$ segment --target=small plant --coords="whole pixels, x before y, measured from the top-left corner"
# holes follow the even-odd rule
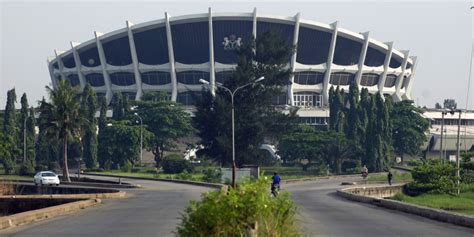
[[[121,169],[122,172],[131,172],[133,167],[132,163],[127,159],[122,166]]]
[[[184,158],[177,154],[170,154],[164,158],[162,162],[162,166],[164,173],[169,174],[174,174],[181,173],[186,170],[188,172],[192,172],[192,167],[189,161],[185,160]]]
[[[215,183],[220,183],[222,178],[223,173],[222,172],[220,169],[214,169],[210,168],[203,170],[204,177],[202,178],[204,182]]]
[[[184,171],[183,172],[176,175],[175,177],[176,179],[185,180],[191,180],[192,178],[192,174],[188,173],[186,170]]]
[[[295,225],[296,208],[289,196],[289,193],[283,193],[275,197],[269,195],[270,179],[263,177],[254,182],[245,182],[236,189],[222,190],[219,192],[210,192],[203,195],[201,201],[191,201],[188,205],[184,213],[181,218],[181,222],[177,229],[177,234],[184,237],[189,236],[245,236],[248,232],[253,232],[258,236],[300,236],[299,232]]]
[[[438,161],[429,161],[415,167],[412,172],[413,182],[407,185],[407,194],[413,195],[417,195],[428,192],[451,193],[455,191],[457,178],[454,174],[455,173],[455,169],[453,165],[449,163],[444,164]]]

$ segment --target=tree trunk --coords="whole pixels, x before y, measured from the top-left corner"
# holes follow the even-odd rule
[[[66,182],[71,182],[69,175],[67,160],[67,137],[64,137],[63,142],[63,172],[63,176]]]
[[[336,166],[337,172],[336,170],[337,174],[341,174],[342,172],[342,161],[341,159],[337,159],[336,162]]]

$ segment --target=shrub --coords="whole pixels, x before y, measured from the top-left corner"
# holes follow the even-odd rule
[[[121,169],[122,172],[131,172],[131,171],[133,167],[132,163],[127,159],[122,166]]]
[[[417,195],[423,193],[429,192],[450,193],[454,191],[456,187],[457,176],[456,178],[455,173],[455,169],[453,165],[449,163],[444,164],[438,161],[430,161],[419,165],[414,168],[412,172],[413,182],[407,185],[407,193],[411,195]]]
[[[138,173],[142,171],[143,170],[139,167],[133,167],[131,170],[132,173]]]
[[[202,178],[204,182],[215,183],[221,183],[222,176],[223,174],[221,170],[219,169],[214,169],[210,168],[203,170],[204,177]]]
[[[21,176],[27,176],[35,174],[35,168],[32,162],[28,161],[27,161],[21,165],[18,171],[18,174]]]
[[[201,201],[191,201],[186,208],[184,213],[181,218],[181,222],[177,228],[177,234],[184,237],[191,236],[246,236],[249,230],[256,227],[257,236],[300,236],[299,232],[295,225],[296,208],[289,196],[289,193],[282,193],[274,199],[269,193],[270,182],[268,178],[262,177],[253,183],[247,182],[241,185],[236,189],[222,190],[219,192],[211,192],[203,194]]]
[[[192,167],[189,161],[185,160],[184,158],[177,154],[170,154],[164,158],[162,162],[162,166],[164,173],[169,174],[174,174],[183,172],[185,170],[189,172],[193,171],[192,170]]]
[[[184,171],[180,173],[175,176],[176,179],[185,180],[192,180],[192,175],[185,170]]]

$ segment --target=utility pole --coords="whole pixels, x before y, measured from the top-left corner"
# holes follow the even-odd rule
[[[23,163],[25,163],[27,159],[26,148],[26,124],[28,116],[25,116],[24,120],[23,135]]]
[[[459,116],[458,121],[457,140],[457,150],[456,163],[457,169],[456,167],[457,185],[457,193],[459,196],[460,192],[460,135],[461,119],[461,115],[462,111],[460,110],[458,110]]]
[[[443,137],[444,121],[444,117],[446,112],[444,111],[442,111],[442,120],[441,125],[440,142],[440,149],[439,147],[440,153],[440,159],[443,164],[444,162],[445,157],[443,157]]]

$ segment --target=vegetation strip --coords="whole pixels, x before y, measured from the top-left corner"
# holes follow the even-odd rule
[[[354,201],[362,202],[371,204],[387,208],[409,213],[425,217],[436,220],[472,228],[474,228],[474,217],[432,208],[420,206],[419,205],[404,203],[399,201],[367,196],[355,193],[364,193],[363,191],[367,187],[352,187],[339,190],[337,192],[338,195],[347,199]],[[387,187],[370,187],[376,189],[378,188],[382,189]]]

